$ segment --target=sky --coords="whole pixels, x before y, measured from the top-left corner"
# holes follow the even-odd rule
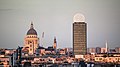
[[[76,13],[80,13],[84,15],[85,17],[85,21],[87,24],[87,46],[90,47],[105,47],[105,43],[107,40],[109,48],[120,47],[120,23],[120,0],[0,0],[0,48],[17,48],[19,44],[19,46],[23,46],[24,44],[24,39],[28,30],[29,30],[31,21],[33,22],[35,30],[36,30],[39,38],[41,39],[43,31],[44,33],[44,37],[42,42],[44,47],[53,46],[54,36],[56,36],[57,42],[57,47],[59,48],[72,47],[73,44],[72,33],[73,35],[72,30],[73,18]]]

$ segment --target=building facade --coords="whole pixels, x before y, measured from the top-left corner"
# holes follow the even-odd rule
[[[80,15],[74,16],[76,20],[77,18],[80,19],[80,21],[74,21],[73,26],[73,49],[74,55],[85,55],[87,52],[87,24],[83,21],[82,20],[81,22],[81,17],[83,20],[83,16]],[[80,18],[79,18],[79,17],[80,17]]]
[[[95,48],[89,48],[88,52],[89,50],[89,53],[93,54],[94,53],[95,55],[96,51]]]
[[[101,48],[101,53],[106,53],[107,52],[106,48]]]
[[[115,49],[116,53],[120,53],[120,47],[116,47]]]
[[[31,23],[31,26],[27,33],[27,34],[24,40],[24,50],[28,50],[29,55],[31,55],[35,53],[37,48],[38,48],[38,43],[39,45],[38,41],[39,43],[39,38],[37,37],[37,33],[33,26],[33,23]]]
[[[99,53],[101,54],[96,54],[95,57],[95,61],[98,62],[107,62],[120,63],[120,53]]]

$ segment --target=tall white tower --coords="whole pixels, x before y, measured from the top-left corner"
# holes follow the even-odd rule
[[[108,53],[108,45],[107,40],[105,44],[106,48],[106,53]]]

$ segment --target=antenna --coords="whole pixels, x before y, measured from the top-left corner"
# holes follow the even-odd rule
[[[106,53],[108,53],[108,46],[107,39],[105,44],[106,46]]]

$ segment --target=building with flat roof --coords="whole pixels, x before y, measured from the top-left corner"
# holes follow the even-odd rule
[[[73,30],[73,49],[74,55],[85,55],[87,52],[87,24],[85,23],[85,19],[83,15],[81,14],[76,14],[74,17]]]

